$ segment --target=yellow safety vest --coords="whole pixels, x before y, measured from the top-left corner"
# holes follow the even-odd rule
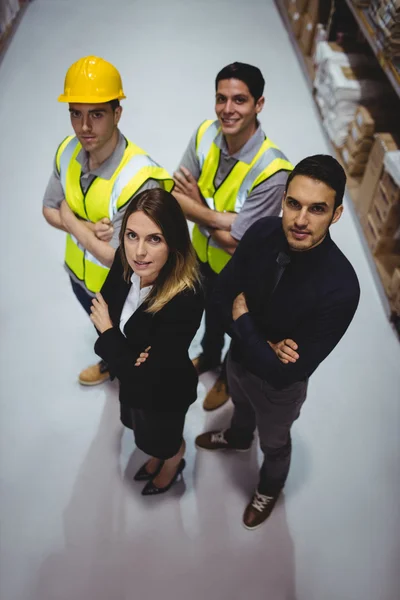
[[[168,191],[172,191],[174,183],[167,171],[154,162],[146,152],[128,140],[127,146],[119,165],[109,180],[96,177],[84,195],[80,185],[81,165],[76,159],[82,147],[75,135],[65,139],[58,148],[56,156],[56,164],[67,203],[73,212],[80,218],[94,223],[103,218],[113,219],[119,209],[124,206],[148,179],[155,179]],[[65,262],[68,268],[78,279],[82,281],[89,292],[96,293],[100,290],[107,276],[109,269],[105,266],[82,246],[73,235],[68,234],[66,243]]]
[[[281,170],[291,171],[294,167],[285,156],[269,138],[265,139],[256,155],[250,164],[238,161],[216,191],[214,182],[218,169],[221,151],[214,141],[220,130],[219,122],[208,120],[201,124],[197,132],[196,143],[196,153],[199,161],[201,173],[198,182],[199,189],[207,204],[213,210],[239,213],[252,190],[261,183]],[[195,225],[193,229],[192,243],[200,260],[204,263],[208,263],[214,272],[219,273],[229,261],[231,256],[219,246],[209,235],[205,228]]]

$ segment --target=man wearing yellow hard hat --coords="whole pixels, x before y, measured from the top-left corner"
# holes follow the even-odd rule
[[[57,149],[53,173],[50,178],[43,201],[43,215],[50,225],[67,233],[65,257],[65,267],[69,275],[74,293],[84,309],[89,315],[92,299],[101,288],[114,258],[115,251],[119,244],[119,233],[124,212],[132,197],[146,189],[158,187],[171,191],[174,184],[167,171],[154,162],[146,152],[124,137],[118,128],[122,110],[119,101],[125,98],[120,75],[115,67],[101,58],[90,56],[80,59],[70,67],[66,75],[64,92],[58,100],[69,104],[71,122],[75,135],[66,138]],[[95,385],[109,379],[108,367],[103,361],[84,369],[79,376],[79,382],[84,385]]]

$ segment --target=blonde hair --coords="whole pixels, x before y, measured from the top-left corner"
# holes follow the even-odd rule
[[[128,218],[137,211],[142,211],[160,228],[166,241],[169,251],[168,259],[158,276],[146,301],[148,305],[146,311],[153,314],[159,311],[174,297],[186,289],[195,290],[200,281],[198,262],[191,242],[186,220],[182,210],[176,199],[168,192],[160,188],[154,188],[140,193],[132,199],[124,215],[120,233],[120,250],[124,273],[124,278],[128,283],[132,274],[132,270],[126,257],[124,241]]]

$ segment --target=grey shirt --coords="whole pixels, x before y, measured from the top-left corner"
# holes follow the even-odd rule
[[[120,131],[116,148],[110,157],[95,170],[90,171],[89,164],[89,154],[82,148],[76,158],[80,165],[82,170],[80,180],[83,193],[85,193],[95,178],[110,179],[120,164],[127,145],[127,141]],[[60,175],[57,169],[56,163],[54,163],[54,169],[47,186],[43,200],[43,204],[45,207],[58,209],[65,198],[64,191],[61,184]],[[119,235],[124,214],[129,203],[129,201],[117,212],[112,221],[114,232],[110,244],[115,249],[119,246]],[[159,183],[155,180],[150,179],[144,183],[135,195],[145,190],[160,187]]]
[[[250,226],[259,219],[268,216],[279,216],[281,209],[282,200],[288,175],[288,171],[280,171],[269,178],[253,189],[247,197],[241,210],[232,226],[231,234],[238,242]],[[238,161],[242,161],[249,164],[255,157],[266,137],[260,125],[259,125],[255,133],[237,153],[230,155],[223,135],[220,131],[214,141],[221,151],[220,160],[215,179],[215,188],[218,188]],[[182,158],[180,165],[188,169],[197,181],[200,176],[200,166],[196,152],[196,146],[197,128],[190,140],[187,148]]]

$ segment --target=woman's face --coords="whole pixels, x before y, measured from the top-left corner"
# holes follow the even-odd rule
[[[142,287],[153,284],[167,261],[169,253],[169,249],[161,230],[143,211],[136,211],[129,216],[124,236],[124,247],[127,260],[134,272],[141,277],[141,283]]]

